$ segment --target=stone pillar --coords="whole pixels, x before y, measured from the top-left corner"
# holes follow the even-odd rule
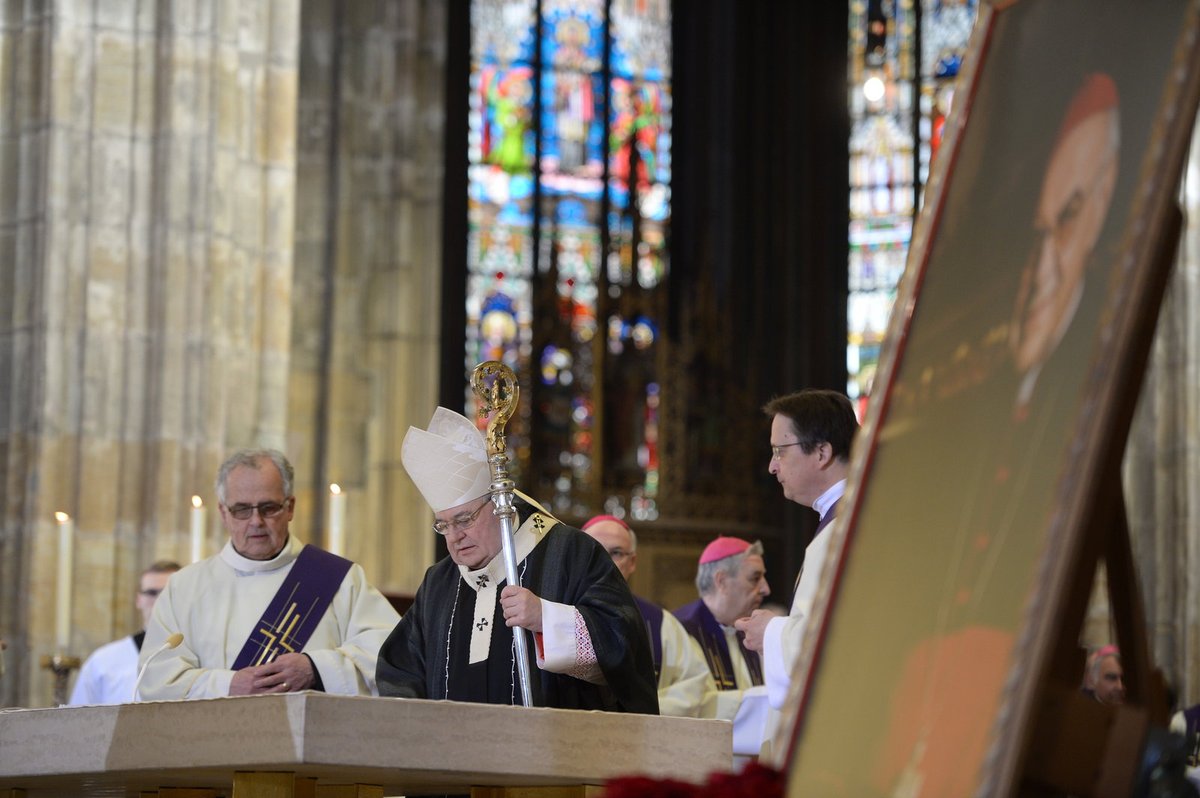
[[[410,424],[425,425],[436,406],[439,358],[445,16],[442,0],[366,1],[346,4],[330,0],[305,0],[301,38],[300,121],[293,354],[289,400],[289,447],[297,456],[299,506],[324,507],[328,483],[337,482],[347,493],[346,555],[362,563],[374,583],[388,592],[413,593],[433,557],[432,516],[400,464],[401,441]],[[325,528],[323,510],[311,517],[310,536],[321,541]]]
[[[57,0],[4,6],[0,46],[0,258],[11,267],[0,270],[0,401],[5,423],[0,426],[0,508],[0,633],[10,642],[0,704],[45,705],[51,696],[48,676],[35,665],[53,646],[56,547],[52,512],[63,509],[78,521],[70,654],[82,655],[141,624],[133,608],[136,574],[154,558],[188,559],[188,500],[196,493],[213,507],[212,480],[218,461],[233,446],[285,444],[292,299],[292,229],[294,221],[298,0],[164,2]],[[224,538],[213,510],[210,551]]]

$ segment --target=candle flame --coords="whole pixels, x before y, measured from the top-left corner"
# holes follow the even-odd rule
[[[338,495],[342,492],[340,486],[336,483],[331,483],[329,489],[331,494]]]
[[[58,523],[64,524],[70,520],[70,516],[66,513],[61,511],[55,511],[55,517]]]
[[[194,494],[191,499],[192,506],[198,509],[203,506],[203,502],[200,496]]]

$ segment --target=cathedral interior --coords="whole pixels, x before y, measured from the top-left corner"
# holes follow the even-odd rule
[[[163,2],[5,3],[0,25],[0,409],[0,635],[7,643],[0,706],[49,706],[52,680],[38,658],[55,652],[64,512],[73,530],[70,627],[63,652],[79,656],[137,627],[131,587],[149,562],[211,554],[224,542],[212,479],[230,450],[257,445],[284,450],[296,467],[294,534],[328,546],[333,505],[344,514],[344,555],[362,564],[373,583],[401,604],[440,555],[428,508],[400,465],[400,445],[409,426],[423,427],[438,404],[470,413],[469,369],[493,358],[516,367],[523,401],[509,428],[517,486],[573,525],[601,512],[625,515],[640,535],[636,592],[671,608],[693,599],[697,552],[719,533],[763,541],[773,598],[785,604],[817,517],[784,499],[769,472],[767,400],[805,386],[870,392],[848,374],[847,338],[861,281],[855,184],[867,116],[851,102],[875,46],[905,65],[900,24],[872,2],[665,1],[265,0]],[[1200,409],[1197,228],[1187,222],[1126,451],[1122,476],[1153,658],[1187,704],[1200,700]],[[910,228],[928,155],[909,142],[899,210]],[[1112,634],[1104,592],[1097,589],[1080,644],[1108,642]],[[1180,200],[1186,212],[1200,203],[1200,176],[1188,165]],[[885,245],[875,266],[903,270],[903,248]],[[925,133],[911,111],[899,135]],[[581,102],[605,111],[599,121],[576,111]],[[592,47],[593,22],[612,46]],[[505,5],[523,6],[534,16],[515,20]]]

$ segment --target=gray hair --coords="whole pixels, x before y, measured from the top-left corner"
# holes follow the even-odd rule
[[[1095,648],[1089,655],[1085,676],[1085,686],[1094,687],[1101,674],[1102,665],[1105,660],[1110,657],[1114,658],[1119,666],[1121,662],[1121,656],[1117,646],[1109,644]]]
[[[763,557],[764,551],[761,541],[755,541],[751,546],[741,553],[699,565],[695,582],[698,593],[702,596],[711,594],[715,589],[715,575],[722,572],[731,577],[736,575],[746,557],[753,555]]]
[[[219,467],[214,487],[218,503],[224,506],[226,502],[226,484],[228,476],[236,467],[243,466],[259,471],[263,460],[268,460],[274,464],[282,478],[284,495],[290,498],[293,494],[294,470],[287,458],[276,449],[241,449],[229,456]]]

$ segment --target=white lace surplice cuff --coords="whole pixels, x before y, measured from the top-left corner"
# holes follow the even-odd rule
[[[534,636],[537,643],[537,666],[543,670],[566,675],[594,684],[606,684],[585,622],[581,614],[572,606],[539,599],[542,606],[543,633]]]

